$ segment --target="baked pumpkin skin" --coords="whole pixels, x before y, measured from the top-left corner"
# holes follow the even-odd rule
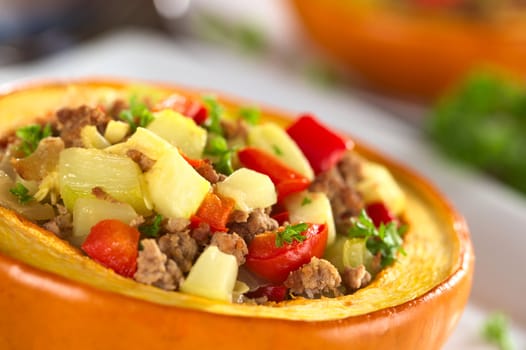
[[[121,277],[81,255],[79,251],[9,210],[0,208],[0,341],[1,349],[111,349],[118,348],[141,349],[162,349],[174,346],[181,349],[211,348],[220,349],[254,348],[259,349],[283,348],[308,349],[352,347],[356,349],[399,348],[439,349],[456,324],[468,299],[472,279],[474,258],[467,226],[463,219],[433,187],[413,173],[363,146],[357,145],[358,152],[367,158],[387,165],[408,195],[407,220],[411,228],[406,235],[404,247],[407,252],[399,261],[379,274],[369,286],[351,295],[334,299],[306,300],[301,298],[268,306],[257,306],[223,303],[174,292],[167,292]],[[74,81],[44,83],[9,90],[0,97],[1,135],[61,107],[98,102],[108,98],[125,97],[138,91],[160,98],[174,92],[196,97],[202,93],[167,85],[109,81]],[[289,123],[292,118],[283,112],[262,109],[263,115],[282,125]],[[241,105],[239,101],[219,96],[220,101],[228,106]]]
[[[329,56],[360,80],[363,85],[381,92],[418,101],[430,101],[439,96],[474,69],[490,68],[508,71],[522,77],[526,72],[526,15],[524,10],[504,13],[496,18],[468,18],[440,13],[409,13],[384,5],[356,0],[343,1],[339,0],[316,1],[308,0],[291,0],[291,5],[307,35]]]

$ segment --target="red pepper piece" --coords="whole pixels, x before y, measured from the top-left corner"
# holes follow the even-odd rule
[[[188,157],[181,149],[178,149],[180,154],[186,161],[188,163],[195,169],[196,169],[204,165],[205,162],[206,164],[206,160],[202,159],[196,159]]]
[[[372,220],[374,224],[378,227],[382,223],[385,225],[392,221],[396,221],[397,217],[391,212],[383,202],[374,202],[366,206],[366,211],[368,215]]]
[[[213,193],[208,193],[204,199],[196,213],[192,217],[191,219],[193,226],[197,227],[202,222],[206,223],[215,231],[220,231],[227,232],[226,224],[230,215],[233,210],[235,203],[234,199],[220,197]]]
[[[306,177],[283,163],[275,156],[257,148],[252,147],[248,147],[238,151],[238,157],[241,163],[246,167],[261,173],[268,175],[271,180],[275,185],[278,196],[278,201],[290,194],[307,189],[311,182]]]
[[[311,115],[306,114],[301,116],[291,125],[287,128],[287,132],[300,148],[316,174],[331,169],[343,156],[345,151],[353,147],[353,143],[349,140],[342,137],[326,127]]]
[[[266,285],[259,288],[253,291],[245,293],[246,296],[250,298],[256,298],[267,297],[267,300],[271,301],[278,302],[285,300],[287,293],[288,288],[283,285]]]
[[[249,245],[245,266],[253,273],[273,283],[279,284],[286,280],[290,272],[296,270],[300,267],[309,262],[313,256],[320,257],[323,255],[326,246],[328,234],[326,225],[309,224],[307,230],[302,233],[306,238],[302,243],[294,240],[291,244],[286,243],[278,248],[275,243],[276,237],[276,232],[268,232],[256,235]]]
[[[289,221],[289,212],[287,211],[282,211],[275,214],[271,215],[272,218],[276,220],[279,224],[279,225],[283,225],[284,223]]]
[[[186,97],[181,95],[174,94],[169,96],[165,99],[158,103],[153,109],[155,111],[166,109],[171,109],[183,115],[193,119],[199,126],[204,123],[208,116],[208,112],[205,106],[200,102]]]
[[[81,248],[89,257],[119,274],[126,277],[132,277],[136,271],[137,267],[138,245],[140,234],[138,230],[118,220],[111,219],[101,221],[92,227],[86,239]]]

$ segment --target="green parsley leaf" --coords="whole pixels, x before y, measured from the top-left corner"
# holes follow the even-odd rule
[[[22,142],[19,147],[19,150],[23,152],[27,156],[33,153],[36,149],[40,141],[41,140],[52,135],[51,124],[48,123],[43,127],[37,124],[25,126],[20,128],[16,131],[16,135]]]
[[[302,233],[307,230],[308,226],[306,223],[301,223],[299,224],[286,226],[283,230],[276,233],[275,243],[276,247],[282,247],[285,243],[290,244],[294,241],[303,242],[306,238]]]
[[[398,252],[402,253],[404,255],[406,254],[403,248],[403,242],[402,237],[408,227],[404,226],[399,227],[395,222],[391,222],[386,225],[382,223],[377,229],[372,220],[367,214],[365,210],[362,210],[358,218],[353,219],[353,225],[349,230],[348,235],[352,238],[366,238],[366,248],[374,255],[380,253],[381,257],[382,257],[381,266],[384,267],[391,265],[396,259]]]
[[[426,118],[426,127],[431,139],[441,151],[451,158],[485,172],[526,194],[526,145],[526,84],[522,81],[515,78],[488,71],[477,71],[466,78],[457,89],[442,98],[438,104],[432,110],[430,118]]]
[[[215,169],[219,172],[223,174],[230,175],[233,171],[232,158],[236,150],[229,147],[226,140],[223,136],[212,133],[209,133],[206,148],[205,146],[204,154],[212,157],[212,163]]]
[[[157,214],[154,218],[151,224],[143,224],[138,227],[139,231],[145,236],[151,238],[156,238],[159,236],[159,232],[161,227],[161,223],[163,219],[163,215]]]
[[[125,121],[130,125],[132,133],[135,132],[138,127],[145,127],[154,120],[153,114],[148,108],[146,104],[140,101],[136,95],[132,95],[130,99],[129,104],[129,108],[123,111],[119,114],[119,118]]]
[[[9,192],[15,196],[21,204],[26,204],[31,201],[35,199],[34,198],[33,196],[29,194],[29,190],[21,183],[17,182],[15,186],[9,189]]]
[[[209,113],[209,116],[206,121],[204,125],[208,131],[219,135],[223,135],[223,131],[221,125],[221,120],[224,113],[224,108],[217,100],[214,96],[206,95],[201,98],[206,107]]]
[[[309,204],[313,202],[312,201],[309,197],[305,197],[302,199],[301,206],[304,206]]]
[[[261,113],[259,109],[256,107],[243,107],[239,109],[239,116],[243,119],[249,124],[254,125],[258,124],[261,117]]]
[[[272,144],[272,148],[274,152],[277,156],[281,156],[283,155],[283,151],[277,146],[278,145]]]
[[[487,319],[483,324],[482,333],[483,338],[489,343],[496,345],[500,350],[511,350],[514,348],[511,339],[508,321],[507,317],[504,314],[496,312],[489,315]]]

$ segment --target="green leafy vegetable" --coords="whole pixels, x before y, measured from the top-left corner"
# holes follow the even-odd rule
[[[21,183],[17,182],[15,186],[9,189],[10,193],[17,197],[18,201],[22,204],[26,204],[31,201],[35,199],[34,198],[33,196],[29,194],[29,190]]]
[[[19,150],[23,152],[27,156],[31,154],[35,151],[38,146],[39,142],[44,138],[51,136],[52,134],[51,124],[48,123],[43,127],[37,124],[25,126],[20,128],[16,131],[16,135],[22,142],[19,147]]]
[[[309,197],[305,197],[302,199],[301,206],[304,206],[309,204],[313,202],[312,201]]]
[[[502,76],[487,72],[480,72],[472,75],[453,93],[445,97],[434,109],[427,125],[430,136],[440,149],[453,158],[476,168],[483,170],[526,194],[526,146],[526,85],[522,82],[518,82]]]
[[[504,314],[500,313],[494,313],[489,315],[489,316],[483,325],[482,331],[482,335],[487,342],[494,344],[501,350],[511,350],[514,348],[511,339],[509,327],[508,320]]]
[[[139,127],[146,127],[154,118],[153,114],[149,109],[147,105],[141,101],[139,99],[136,95],[132,95],[130,99],[129,104],[129,108],[123,111],[119,114],[119,118],[127,122],[130,126],[132,134]]]
[[[220,135],[224,134],[220,123],[224,112],[224,109],[214,96],[207,95],[202,97],[202,100],[206,107],[209,113],[209,117],[204,125],[208,131]]]
[[[138,227],[139,231],[146,237],[153,238],[157,238],[159,235],[162,219],[163,221],[163,216],[159,214],[157,214],[154,218],[152,222],[149,224],[143,224]]]
[[[212,162],[215,169],[221,173],[228,175],[233,172],[232,162],[232,158],[236,150],[230,147],[223,135],[223,130],[221,124],[221,120],[224,113],[224,109],[214,96],[203,96],[202,99],[209,112],[209,117],[205,123],[205,126],[209,132],[204,154],[213,157]]]
[[[402,237],[406,229],[405,226],[398,227],[397,223],[393,222],[386,224],[381,223],[377,229],[372,220],[367,214],[365,210],[362,210],[357,218],[353,218],[353,225],[349,230],[348,235],[352,238],[366,238],[366,248],[374,255],[380,253],[382,258],[381,263],[382,267],[388,266],[396,261],[398,252],[399,252],[405,255],[405,252],[402,246],[403,242]]]
[[[248,124],[253,125],[257,125],[261,117],[261,113],[259,109],[256,107],[241,107],[239,111],[239,116],[245,120]]]
[[[279,156],[283,155],[283,152],[277,145],[273,144],[272,147],[273,150],[276,155]]]
[[[290,244],[294,241],[303,242],[306,238],[302,233],[307,230],[308,226],[306,223],[299,223],[301,224],[290,225],[286,226],[282,231],[276,233],[276,237],[275,242],[276,247],[282,247],[285,243]]]

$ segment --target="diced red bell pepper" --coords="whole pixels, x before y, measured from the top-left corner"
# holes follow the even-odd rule
[[[307,189],[311,182],[303,175],[286,165],[273,155],[266,152],[260,149],[252,147],[246,147],[238,152],[238,157],[241,163],[246,167],[261,173],[268,175],[271,180],[275,185],[278,196],[278,201],[286,197],[287,195]]]
[[[289,212],[287,211],[282,211],[275,214],[272,214],[271,217],[276,220],[279,224],[279,225],[283,225],[284,223],[289,221]]]
[[[376,227],[379,227],[382,222],[385,225],[393,221],[397,221],[397,217],[391,212],[383,202],[374,202],[366,206],[366,210],[367,214],[372,220]]]
[[[328,232],[327,225],[309,224],[307,230],[301,234],[307,238],[301,242],[295,240],[291,243],[286,243],[278,248],[276,245],[276,232],[268,232],[256,235],[253,240],[249,243],[245,266],[253,273],[273,283],[279,284],[286,280],[290,272],[296,270],[310,261],[313,256],[322,257],[327,243]]]
[[[315,118],[308,114],[301,116],[291,125],[287,129],[287,133],[296,143],[302,151],[316,174],[327,170],[333,167],[343,156],[345,152],[353,147],[353,143],[349,140],[344,138],[331,130],[322,124]]]
[[[226,232],[227,230],[226,226],[229,217],[234,208],[235,202],[232,198],[221,197],[211,192],[207,194],[196,213],[192,216],[191,221],[196,228],[202,221],[206,223],[215,231],[221,231]]]
[[[246,296],[250,298],[256,298],[267,297],[267,300],[271,301],[278,302],[285,300],[287,293],[288,288],[283,285],[266,285],[259,288],[253,291],[245,293]]]
[[[138,245],[140,234],[138,230],[118,220],[111,219],[101,221],[92,227],[88,235],[81,248],[89,257],[119,274],[126,277],[132,277],[136,271],[137,267]]]
[[[171,109],[182,114],[183,115],[193,119],[196,123],[196,124],[200,125],[204,123],[208,116],[208,112],[205,106],[200,102],[186,97],[178,94],[174,94],[169,96],[165,99],[159,102],[153,109],[155,111],[166,109]]]
[[[206,161],[205,159],[196,159],[188,157],[180,148],[179,151],[179,152],[181,156],[185,159],[188,164],[189,164],[195,169],[200,167],[203,166]]]

